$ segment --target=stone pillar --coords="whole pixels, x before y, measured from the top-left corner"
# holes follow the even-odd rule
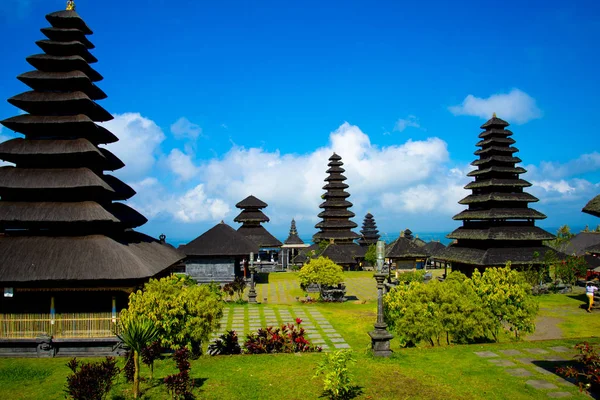
[[[393,351],[390,348],[390,341],[394,336],[386,330],[387,325],[384,321],[383,310],[383,297],[384,281],[387,275],[382,273],[376,273],[374,276],[377,282],[378,296],[378,300],[377,321],[374,325],[374,330],[368,333],[372,341],[372,349],[374,356],[383,357],[389,357]]]

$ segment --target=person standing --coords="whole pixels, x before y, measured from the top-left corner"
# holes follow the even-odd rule
[[[586,290],[586,294],[588,298],[588,303],[589,303],[588,307],[587,312],[591,312],[592,307],[594,302],[594,292],[599,289],[595,286],[594,286],[592,282],[588,281],[587,283]]]

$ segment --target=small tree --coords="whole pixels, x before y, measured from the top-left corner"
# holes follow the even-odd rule
[[[316,378],[322,375],[323,377],[324,394],[330,399],[334,400],[351,398],[353,393],[356,389],[352,381],[353,378],[349,371],[348,367],[356,362],[351,351],[340,350],[327,354],[317,367],[315,374],[312,378]]]
[[[512,270],[509,262],[504,268],[487,268],[482,275],[476,268],[470,281],[475,292],[479,297],[484,308],[493,315],[495,323],[491,331],[496,341],[499,339],[498,335],[503,326],[514,332],[515,338],[519,339],[522,332],[532,333],[535,329],[534,320],[538,310],[538,303],[532,293],[531,287],[519,272]]]
[[[223,305],[217,291],[209,285],[199,285],[192,279],[186,276],[173,275],[159,280],[152,279],[144,286],[144,290],[132,293],[129,298],[129,307],[121,312],[121,320],[125,321],[138,318],[149,318],[158,329],[161,345],[167,348],[178,349],[185,346],[192,351],[199,349],[202,342],[208,340],[210,333],[218,327],[222,312]]]
[[[376,247],[377,246],[373,244],[368,247],[367,253],[366,251],[364,258],[367,263],[371,266],[375,266],[377,261]]]
[[[115,379],[119,372],[119,368],[116,365],[116,360],[112,357],[106,357],[105,361],[99,362],[83,363],[74,358],[67,363],[67,366],[73,373],[67,377],[67,388],[65,391],[70,398],[77,400],[102,400],[108,393],[111,389]]]
[[[139,397],[139,377],[140,367],[139,360],[142,349],[157,339],[159,334],[158,330],[151,320],[139,318],[141,319],[129,319],[121,322],[120,334],[118,336],[129,349],[133,352],[134,368],[133,391],[134,398]]]
[[[324,289],[329,286],[336,286],[344,282],[343,268],[335,263],[327,257],[320,257],[318,258],[309,260],[300,270],[298,276],[302,289],[306,288],[309,284],[317,284],[320,286],[321,296]]]
[[[567,256],[564,260],[554,263],[555,280],[559,280],[566,284],[575,285],[578,278],[585,278],[587,273],[587,264],[583,256]]]

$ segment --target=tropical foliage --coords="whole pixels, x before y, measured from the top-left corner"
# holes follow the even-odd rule
[[[323,375],[323,382],[324,394],[331,400],[352,398],[352,393],[357,389],[353,382],[353,378],[348,367],[352,365],[356,362],[351,351],[347,350],[340,350],[327,354],[318,366],[313,379]]]
[[[300,283],[303,288],[311,284],[316,284],[328,286],[334,286],[344,282],[343,268],[330,259],[326,257],[317,257],[319,258],[309,260],[301,269],[298,276]]]
[[[199,352],[202,342],[207,341],[211,332],[218,328],[223,308],[219,291],[210,285],[199,285],[192,279],[186,276],[173,275],[159,280],[153,279],[146,284],[143,291],[139,290],[131,294],[129,298],[129,308],[121,312],[121,320],[125,322],[138,318],[147,318],[151,320],[158,330],[161,345],[167,348],[178,349],[184,346],[194,352]]]

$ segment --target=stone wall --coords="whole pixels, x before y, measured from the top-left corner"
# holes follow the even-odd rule
[[[185,264],[186,273],[200,283],[206,283],[213,282],[226,283],[231,282],[235,279],[236,261],[233,257],[231,258],[192,258],[186,259]]]

